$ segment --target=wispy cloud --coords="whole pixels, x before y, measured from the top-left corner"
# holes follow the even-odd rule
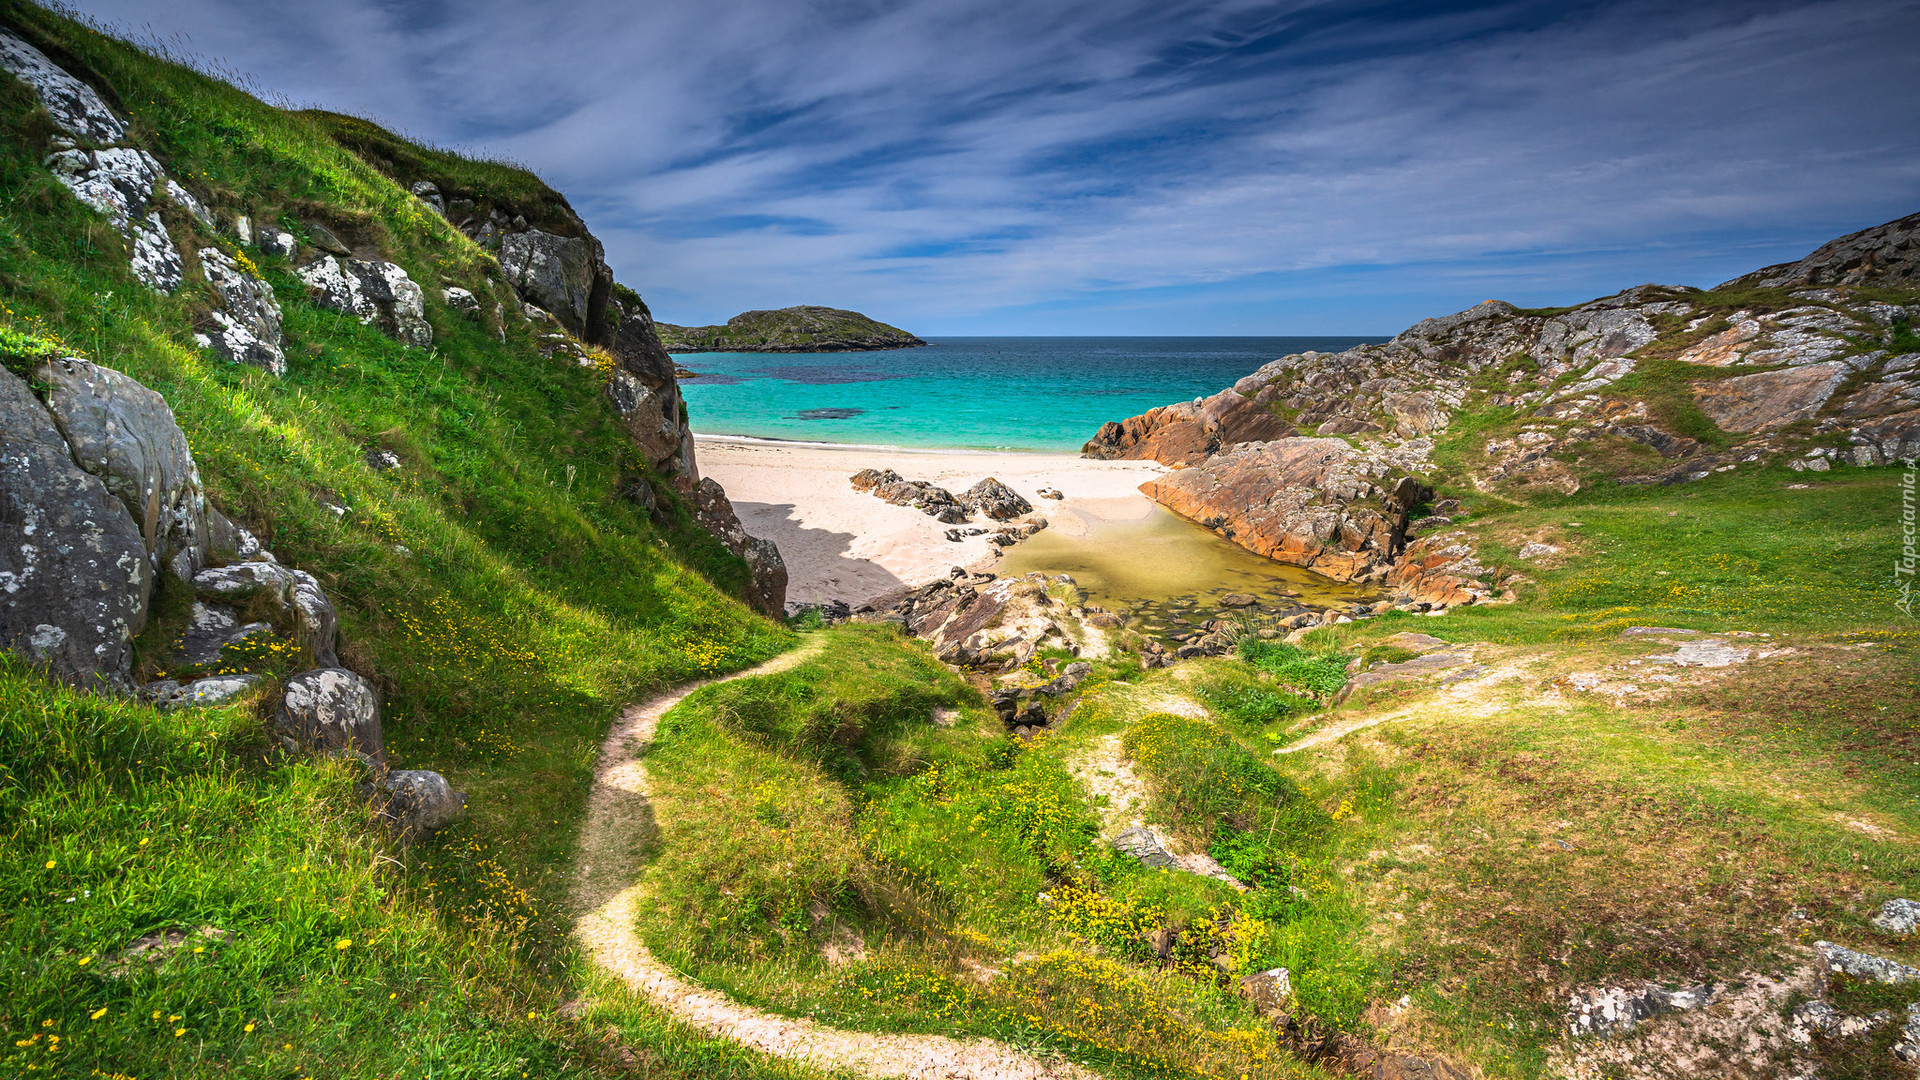
[[[856,307],[927,332],[1325,332],[1385,330],[1499,290],[1522,301],[1568,301],[1645,279],[1709,283],[1920,206],[1920,3],[1852,0],[1806,3],[1324,2],[1008,2],[1004,0],[655,0],[651,3],[341,0],[325,5],[176,0],[157,12],[138,0],[83,0],[81,8],[108,19],[179,32],[289,98],[359,113],[436,141],[480,147],[525,161],[566,192],[605,241],[617,272],[672,322],[712,321],[746,308],[810,302]]]

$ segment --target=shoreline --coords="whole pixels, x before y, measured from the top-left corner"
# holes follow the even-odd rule
[[[1007,455],[1078,456],[1079,450],[1048,450],[1044,449],[953,447],[919,447],[882,443],[854,443],[791,439],[781,437],[693,432],[696,443],[721,443],[751,445],[761,444],[806,449],[871,451],[885,453],[924,454]]]
[[[1154,461],[1097,461],[1066,452],[916,448],[807,443],[751,437],[695,435],[700,474],[722,484],[748,533],[776,543],[789,572],[788,602],[843,600],[854,606],[948,575],[953,567],[988,568],[1001,556],[982,534],[951,542],[945,535],[951,529],[999,527],[983,517],[960,527],[943,523],[909,506],[896,506],[851,488],[850,477],[865,468],[891,468],[909,479],[931,482],[957,494],[990,475],[1025,497],[1060,536],[1084,536],[1096,522],[1142,520],[1156,507],[1137,486],[1170,470]],[[1040,488],[1057,489],[1064,499],[1039,498]]]

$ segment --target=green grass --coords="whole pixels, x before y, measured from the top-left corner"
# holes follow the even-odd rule
[[[0,655],[0,814],[10,825],[0,844],[0,903],[4,903],[0,1068],[9,1075],[274,1076],[593,1076],[617,1072],[617,1053],[603,1028],[615,1023],[660,1076],[796,1076],[728,1044],[716,1043],[609,992],[600,1010],[583,1018],[561,1010],[570,989],[519,958],[510,938],[442,918],[431,884],[403,871],[396,851],[353,793],[357,771],[340,762],[270,755],[257,720],[243,707],[168,713],[68,692]],[[161,963],[129,958],[123,952],[136,938],[169,930],[190,936]]]
[[[165,395],[188,436],[212,502],[259,534],[281,560],[316,574],[340,613],[342,662],[374,679],[384,697],[387,743],[396,767],[436,768],[469,794],[471,818],[438,841],[397,854],[401,865],[377,876],[385,905],[413,934],[441,933],[520,966],[550,1003],[578,984],[565,904],[571,847],[599,739],[623,704],[669,683],[744,666],[784,649],[794,638],[735,600],[748,572],[673,501],[663,528],[617,494],[646,471],[603,399],[600,373],[541,357],[527,330],[466,318],[438,304],[439,285],[460,284],[515,309],[494,260],[337,141],[318,118],[281,112],[180,65],[163,62],[41,9],[7,3],[0,15],[112,90],[142,144],[222,216],[245,212],[262,221],[325,220],[381,247],[425,288],[435,348],[410,349],[310,302],[284,263],[249,250],[284,306],[289,372],[281,380],[204,355],[191,345],[192,320],[211,303],[203,285],[160,296],[131,279],[122,240],[40,166],[52,128],[24,86],[0,80],[0,342],[17,371],[41,341],[124,371]],[[354,1023],[495,1061],[451,997],[446,1011],[404,1012],[399,989],[353,1006]],[[311,970],[285,951],[250,959],[247,979],[198,983],[196,1012],[238,1017],[258,998],[294,993]],[[329,773],[275,794],[286,820],[302,802],[322,817],[349,813]],[[237,760],[210,771],[194,795],[212,809],[246,805],[250,775]],[[184,597],[165,594],[138,651],[152,672],[185,613]],[[292,866],[315,840],[275,829],[252,837],[249,858]],[[111,815],[68,821],[67,844],[115,851]],[[438,985],[485,997],[502,968],[461,962]],[[195,1055],[240,1053],[237,1044],[158,1058],[144,1075],[218,1070]],[[461,174],[511,192],[532,182],[506,166],[468,161]],[[182,249],[233,243],[186,219],[167,221]],[[382,474],[363,463],[369,447],[395,450],[404,467]],[[23,1039],[40,1018],[13,1009],[11,997],[0,1024]],[[326,839],[339,857],[365,837]],[[143,721],[159,728],[204,722],[183,717]],[[32,939],[8,914],[9,941]],[[238,755],[241,736],[208,742]],[[160,782],[138,762],[131,783]],[[96,949],[125,929],[101,927]]]
[[[648,758],[661,835],[645,880],[656,903],[645,906],[639,930],[658,954],[707,983],[762,1007],[859,1029],[987,1036],[1094,1065],[1111,1076],[1293,1074],[1294,1067],[1232,992],[1204,949],[1235,941],[1223,885],[1178,883],[1105,851],[1083,793],[1047,737],[1024,743],[1007,736],[976,694],[917,644],[885,628],[847,626],[824,631],[823,651],[787,672],[715,686],[691,696],[663,720],[660,741]],[[1187,942],[1163,964],[1147,941],[1154,930],[1172,924]],[[935,707],[960,711],[951,727],[931,723]],[[1239,941],[1241,966],[1260,959]]]

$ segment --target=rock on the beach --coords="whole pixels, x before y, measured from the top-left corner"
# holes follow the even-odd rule
[[[1240,446],[1211,457],[1202,464],[1150,480],[1140,487],[1150,498],[1255,553],[1312,570],[1342,582],[1380,574],[1401,549],[1411,508],[1431,496],[1431,492],[1411,477],[1402,477],[1337,438],[1291,438]]]
[[[326,668],[299,673],[287,681],[281,708],[276,718],[275,732],[284,746],[291,750],[354,751],[379,764],[385,761],[379,696],[372,684],[354,672],[338,668]]]
[[[987,477],[978,482],[956,498],[961,506],[995,520],[1005,520],[1033,512],[1033,507],[1026,499],[993,477]]]
[[[0,644],[73,685],[130,689],[131,640],[143,629],[154,575],[145,540],[125,505],[98,478],[76,465],[51,415],[20,378],[0,368]]]

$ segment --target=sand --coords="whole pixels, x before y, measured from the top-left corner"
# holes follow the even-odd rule
[[[891,468],[907,479],[929,481],[956,494],[991,475],[1024,496],[1061,536],[1084,535],[1092,522],[1145,519],[1154,505],[1136,489],[1141,483],[1168,470],[1155,462],[1088,460],[1072,454],[883,449],[697,436],[697,457],[701,475],[715,479],[725,488],[748,533],[775,541],[789,570],[789,602],[843,600],[856,606],[905,587],[946,576],[954,566],[991,569],[998,555],[983,535],[952,542],[944,534],[952,527],[909,507],[894,506],[851,488],[848,478],[864,468]],[[1062,492],[1064,500],[1041,499],[1037,492],[1047,486]],[[971,525],[992,527],[999,523],[978,519]]]

